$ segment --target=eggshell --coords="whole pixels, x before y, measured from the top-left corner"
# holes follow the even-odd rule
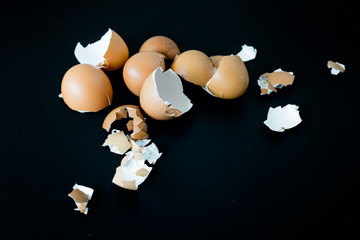
[[[91,65],[87,64],[78,64],[69,69],[65,74],[62,81],[61,88],[62,96],[65,103],[72,109],[76,111],[83,112],[96,112],[110,105],[112,101],[113,93],[112,87],[109,79],[105,73],[101,70]]]
[[[122,38],[115,32],[109,28],[109,29],[101,38],[101,39],[84,47],[79,43],[76,46],[74,53],[78,61],[82,64],[90,64],[96,67],[101,68],[104,70],[109,71],[115,70],[121,68],[129,57],[129,53],[128,48],[126,44]]]
[[[155,52],[141,52],[132,56],[125,64],[123,71],[123,76],[125,83],[129,90],[137,96],[140,96],[140,91],[145,80],[156,68],[160,67],[165,69],[165,56],[159,53]]]
[[[216,69],[219,67],[221,59],[223,58],[223,55],[217,55],[215,56],[211,56],[210,58],[213,64]]]
[[[213,69],[213,65],[210,59],[207,55],[200,51],[196,50],[190,50],[180,54],[174,61],[171,66],[171,69],[176,73],[187,81],[200,86],[205,87],[206,84],[213,75],[214,73]]]
[[[161,68],[159,68],[149,75],[149,77],[145,81],[140,94],[140,104],[143,110],[152,118],[158,120],[167,120],[175,118],[180,116],[184,113],[188,111],[192,106],[190,100],[183,94],[183,90],[181,81],[179,77],[170,69],[163,73]]]
[[[178,47],[174,41],[167,37],[163,36],[154,36],[145,41],[142,45],[139,51],[139,52],[150,51],[158,52],[162,54],[168,59],[174,59],[176,55],[180,55],[180,51]]]
[[[112,110],[106,117],[103,123],[102,127],[107,131],[109,131],[112,123],[117,120],[128,117],[127,114],[127,109],[126,112],[121,112],[122,109],[126,108],[126,109],[130,108],[131,109],[135,109],[137,116],[144,120],[143,116],[142,115],[138,106],[134,105],[122,105]],[[134,116],[131,117],[134,118]]]
[[[122,67],[128,59],[129,55],[128,47],[127,46],[125,42],[117,33],[112,30],[112,34],[109,46],[104,56],[105,60],[105,66],[104,70],[109,71],[116,70]]]
[[[238,55],[231,55],[229,56],[225,56],[220,60],[219,65],[216,72],[206,85],[209,91],[214,95],[220,98],[227,99],[233,99],[239,97],[244,94],[247,89],[249,82],[249,78],[246,66]]]

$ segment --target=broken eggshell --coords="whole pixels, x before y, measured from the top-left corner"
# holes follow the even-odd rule
[[[341,72],[345,72],[345,65],[342,64],[338,62],[334,62],[330,60],[329,60],[327,64],[328,68],[332,69],[331,70],[331,74],[333,75],[337,75]]]
[[[163,72],[162,68],[159,67],[152,73],[149,76],[145,81],[140,94],[140,104],[143,110],[152,118],[158,120],[168,120],[180,116],[186,112],[189,111],[192,106],[192,104],[188,97],[183,93],[183,89],[181,81],[179,77],[170,69],[164,72]]]
[[[111,127],[111,124],[117,120],[125,119],[129,119],[129,121],[127,125],[129,131],[133,131],[132,132],[130,136],[133,140],[140,140],[149,138],[149,135],[147,133],[147,126],[145,120],[145,119],[141,113],[140,109],[138,106],[132,105],[124,105],[118,107],[114,109],[108,114],[104,120],[102,127],[107,131],[109,132]]]
[[[88,210],[87,205],[89,200],[91,200],[94,190],[91,188],[84,186],[76,184],[73,187],[73,191],[67,195],[73,199],[77,207],[73,210],[79,211],[84,214],[86,215],[88,212]]]
[[[295,76],[292,72],[288,72],[284,71],[280,68],[271,73],[265,73],[260,76],[258,80],[258,85],[260,86],[261,94],[262,95],[266,94],[270,94],[272,92],[277,92],[277,89],[280,89],[285,86],[292,85],[294,81]]]
[[[213,65],[210,59],[207,55],[200,51],[196,50],[189,50],[182,53],[174,59],[173,64],[172,62],[171,68],[174,72],[186,80],[194,84],[204,87],[209,80],[214,74]]]
[[[128,59],[124,66],[123,71],[123,78],[125,83],[129,90],[137,96],[139,96],[143,84],[146,79],[156,68],[161,67],[165,70],[165,56],[160,53],[156,52],[141,52],[134,55]]]
[[[78,61],[82,63],[90,64],[98,68],[102,68],[103,70],[110,71],[118,69],[122,67],[125,63],[128,58],[129,54],[128,48],[126,44],[122,38],[115,32],[109,28],[107,32],[98,41],[83,47],[80,42],[76,46],[74,53]]]
[[[214,65],[214,74],[207,83],[204,89],[212,95],[220,98],[227,99],[234,99],[239,97],[244,94],[247,89],[249,82],[249,76],[245,65],[239,56],[235,55],[230,55],[228,56],[216,56],[210,57]]]
[[[176,56],[180,54],[180,51],[178,47],[174,41],[167,37],[163,36],[155,36],[146,40],[142,45],[139,51],[140,52],[148,51],[157,52],[162,54],[168,59],[174,59],[175,57]]]
[[[65,74],[62,80],[61,87],[61,95],[65,103],[72,109],[79,112],[96,112],[108,106],[112,103],[113,92],[111,84],[109,79],[105,73],[101,70],[91,65],[87,64],[78,64],[69,69]]]
[[[270,128],[272,130],[278,132],[283,132],[287,129],[293,128],[294,127],[301,123],[302,119],[300,117],[298,109],[299,108],[297,105],[289,104],[283,107],[279,106],[275,108],[270,107],[267,115],[267,119],[263,123]]]
[[[236,54],[240,57],[243,62],[246,62],[255,59],[255,58],[257,54],[257,49],[251,46],[247,46],[245,43],[242,47],[242,50],[238,53]]]

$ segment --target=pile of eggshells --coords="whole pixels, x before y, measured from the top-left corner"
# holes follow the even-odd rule
[[[110,28],[98,41],[83,47],[79,42],[75,49],[75,55],[80,64],[71,67],[65,74],[62,81],[60,95],[68,107],[79,112],[96,112],[111,105],[113,97],[113,91],[111,83],[105,72],[119,69],[123,66],[123,79],[129,90],[139,98],[140,105],[147,116],[157,120],[169,120],[180,116],[190,110],[192,106],[190,99],[183,93],[181,78],[187,81],[199,86],[213,96],[224,99],[234,99],[240,97],[247,89],[249,82],[248,72],[244,62],[255,58],[256,49],[244,45],[242,51],[234,55],[209,57],[203,52],[196,50],[189,50],[181,53],[176,43],[172,40],[163,36],[155,36],[145,41],[138,52],[129,58],[129,50],[124,40]],[[132,149],[124,158],[120,167],[125,168],[128,164],[130,171],[125,170],[114,176],[114,183],[124,188],[136,190],[141,181],[139,177],[147,177],[143,173],[149,173],[149,166],[145,162],[139,150],[146,149],[144,140],[148,138],[147,127],[138,107],[125,105],[115,109],[106,117],[103,126],[108,132],[112,122],[118,119],[126,119],[131,117],[127,125],[129,130],[135,130],[131,135],[125,135],[119,130],[111,132],[111,138],[105,145],[110,147],[113,153],[124,154],[128,149]],[[152,156],[151,163],[155,163],[156,159],[161,155],[155,146],[149,148],[147,157]],[[171,65],[170,69],[165,69],[165,60],[170,61]],[[129,146],[123,151],[115,148],[124,148],[118,145]],[[109,118],[113,119],[109,126]],[[132,113],[136,111],[139,117]],[[119,135],[118,141],[114,138]],[[130,159],[136,159],[129,163]],[[121,178],[126,175],[126,179]]]

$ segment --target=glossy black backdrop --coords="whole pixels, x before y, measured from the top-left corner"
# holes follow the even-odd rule
[[[0,229],[1,239],[211,239],[215,237],[241,239],[359,239],[359,199],[356,195],[359,190],[358,125],[358,62],[355,55],[359,25],[354,22],[357,16],[354,6],[345,1],[219,1],[215,2],[201,1],[120,1],[55,2],[41,3],[12,1],[1,6],[1,92]],[[124,190],[110,183],[121,158],[101,146],[107,134],[101,127],[102,121],[111,109],[122,104],[138,104],[138,99],[129,92],[123,82],[121,70],[108,73],[114,88],[113,106],[94,114],[81,114],[70,110],[59,97],[62,75],[77,62],[72,51],[79,40],[84,44],[98,40],[109,27],[119,33],[128,45],[131,55],[137,52],[143,41],[154,35],[165,35],[175,40],[181,50],[199,49],[209,55],[238,53],[244,43],[258,48],[257,59],[246,64],[250,75],[250,85],[245,95],[238,99],[229,101],[213,98],[198,87],[184,82],[185,92],[194,104],[190,112],[176,120],[164,122],[148,120],[151,137],[163,153],[150,175],[137,192]],[[269,107],[283,106],[289,103],[298,105],[303,122],[297,127],[281,134],[270,131],[263,123]],[[294,84],[268,96],[260,96],[256,81],[259,75],[280,68],[294,72],[296,76]],[[87,216],[74,211],[74,201],[67,196],[75,182],[96,189]],[[328,59],[346,64],[346,73],[332,76],[326,66]]]

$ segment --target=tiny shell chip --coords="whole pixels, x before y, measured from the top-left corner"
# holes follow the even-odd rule
[[[102,146],[109,146],[111,152],[122,155],[123,154],[132,147],[132,146],[128,139],[125,135],[123,131],[113,131],[112,133],[108,135],[107,139],[105,141]]]
[[[75,56],[80,63],[90,64],[96,67],[101,68],[107,71],[115,70],[121,68],[125,63],[128,58],[129,54],[128,48],[126,44],[122,38],[115,32],[109,28],[107,32],[98,41],[88,45],[84,47],[79,43],[77,44],[74,52]]]
[[[112,104],[113,90],[109,79],[105,73],[101,70],[91,65],[87,64],[78,64],[69,69],[65,74],[62,80],[61,87],[61,95],[65,103],[72,109],[79,112],[96,112]]]
[[[179,77],[170,69],[165,72],[159,67],[146,79],[140,93],[140,104],[143,110],[152,118],[158,120],[168,120],[180,116],[191,109],[192,104],[188,97],[183,93],[183,89],[181,81]]]
[[[162,54],[168,59],[174,59],[175,57],[176,56],[180,54],[180,51],[178,47],[174,41],[167,37],[163,36],[154,36],[145,41],[142,45],[139,51],[140,52],[148,51],[157,52]]]
[[[174,72],[186,80],[194,84],[204,87],[209,80],[214,74],[213,65],[210,59],[207,55],[200,51],[196,50],[190,50],[180,54],[179,56],[175,58],[174,62],[172,63],[171,68]]]
[[[268,113],[267,118],[264,122],[264,124],[270,128],[272,130],[278,132],[283,132],[287,129],[293,128],[294,127],[301,123],[302,119],[300,117],[298,109],[299,107],[295,105],[291,104],[289,104],[284,107],[279,106],[275,108],[270,107]]]
[[[234,99],[239,97],[244,94],[247,89],[249,82],[249,76],[245,65],[239,56],[235,55],[220,57],[222,56],[217,56],[210,58],[215,62],[214,65],[215,66],[219,65],[215,73],[212,77],[207,83],[204,89],[212,95],[220,98],[227,99]]]
[[[237,55],[241,58],[243,62],[246,62],[255,59],[255,58],[257,54],[257,49],[251,46],[247,46],[245,43],[242,47],[242,49]]]
[[[328,68],[332,69],[331,70],[331,74],[333,75],[337,75],[341,72],[345,72],[345,65],[342,64],[338,62],[334,62],[329,60],[327,64]]]
[[[88,203],[88,202],[92,197],[94,190],[91,188],[84,186],[76,184],[73,187],[73,191],[67,195],[70,197],[74,200],[77,207],[75,210],[80,212],[86,215],[88,212],[88,208],[86,207]]]

